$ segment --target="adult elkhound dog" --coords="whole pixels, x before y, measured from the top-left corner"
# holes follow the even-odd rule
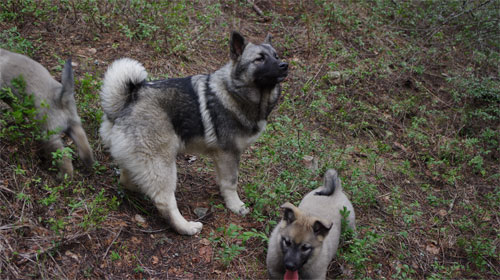
[[[267,266],[270,279],[325,279],[328,266],[335,254],[338,246],[341,232],[341,216],[340,212],[344,207],[350,212],[348,218],[348,226],[355,230],[355,215],[352,205],[342,190],[341,183],[335,170],[331,169],[325,173],[323,186],[307,194],[303,199],[298,208],[290,203],[286,203],[282,206],[284,213],[283,219],[276,227],[270,236],[267,257]]]
[[[271,44],[270,35],[261,45],[249,43],[238,33],[233,31],[230,42],[230,51],[231,61],[212,74],[146,82],[147,74],[143,66],[136,61],[126,58],[115,61],[109,68],[105,75],[101,93],[102,106],[105,113],[100,132],[104,142],[121,168],[120,182],[127,188],[140,191],[147,194],[153,201],[163,217],[167,218],[178,233],[192,235],[201,231],[203,225],[198,222],[188,222],[179,212],[174,194],[176,187],[176,155],[181,152],[207,153],[214,158],[217,175],[217,181],[228,208],[234,212],[244,215],[249,211],[237,195],[237,180],[240,155],[264,130],[268,116],[278,100],[280,93],[279,83],[284,80],[288,72],[288,64],[280,60]]]
[[[94,160],[93,155],[76,109],[74,94],[74,79],[70,59],[67,60],[62,73],[62,84],[53,79],[47,70],[39,63],[23,55],[0,49],[0,87],[11,87],[11,81],[16,78],[22,76],[26,84],[25,90],[26,94],[32,94],[37,112],[37,118],[42,119],[46,117],[46,121],[42,123],[44,133],[53,132],[44,143],[44,150],[49,154],[65,147],[61,138],[61,133],[64,132],[68,134],[76,144],[78,149],[79,155],[87,166],[92,166]],[[73,169],[71,158],[64,155],[59,164],[60,171],[65,174],[72,175]],[[13,92],[19,99],[21,93],[16,91],[13,87]],[[13,100],[6,100],[7,104]]]

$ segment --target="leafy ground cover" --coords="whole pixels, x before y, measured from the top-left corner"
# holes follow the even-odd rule
[[[353,238],[345,240],[329,270],[329,278],[360,279],[497,279],[500,275],[499,251],[500,169],[500,119],[499,40],[500,1],[402,1],[398,0],[230,1],[95,1],[4,0],[0,5],[0,47],[33,56],[59,78],[65,57],[73,57],[78,107],[98,163],[87,171],[75,156],[75,177],[57,181],[54,160],[37,155],[39,134],[29,98],[8,109],[2,105],[0,124],[0,274],[3,279],[38,278],[178,278],[187,279],[266,278],[265,257],[268,235],[281,216],[279,206],[286,201],[298,202],[305,193],[321,184],[321,176],[327,168],[337,168],[356,210],[358,231]],[[154,79],[212,72],[228,60],[228,37],[230,30],[239,30],[252,41],[262,40],[269,31],[276,48],[292,69],[283,86],[283,95],[264,135],[243,156],[240,173],[240,194],[253,210],[247,217],[239,217],[226,210],[215,183],[213,163],[203,157],[180,156],[177,198],[182,214],[205,223],[202,233],[191,238],[174,233],[146,198],[118,188],[116,167],[97,136],[101,115],[98,94],[104,70],[115,59],[126,56],[140,60]],[[318,170],[305,168],[304,156],[313,156],[318,163]],[[209,210],[200,218],[193,211],[200,207]],[[70,149],[53,155],[55,159],[64,152],[74,153],[75,147],[68,142]],[[1,96],[9,96],[9,91],[2,88]]]

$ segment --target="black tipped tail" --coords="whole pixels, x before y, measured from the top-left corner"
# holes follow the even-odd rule
[[[338,188],[341,188],[341,182],[337,172],[335,169],[328,169],[324,176],[324,188],[320,191],[316,192],[315,195],[328,196],[332,195]]]

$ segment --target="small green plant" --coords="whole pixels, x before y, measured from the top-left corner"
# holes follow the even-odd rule
[[[365,264],[370,261],[370,257],[374,250],[374,248],[380,238],[377,234],[369,231],[367,231],[364,237],[356,237],[351,240],[347,245],[340,248],[338,255],[344,260],[354,266],[355,276],[359,277],[363,275],[366,268]]]
[[[340,209],[341,219],[341,232],[342,240],[347,241],[345,240],[350,240],[355,236],[355,232],[354,229],[349,226],[349,220],[348,220],[350,213],[350,212],[345,205],[341,211]]]
[[[64,158],[66,158],[70,160],[73,160],[73,154],[74,154],[73,150],[69,147],[65,147],[63,148],[58,150],[54,152],[52,152],[52,161],[51,161],[53,168],[50,169],[56,170]]]
[[[115,251],[111,251],[110,255],[110,259],[113,261],[117,261],[121,259],[121,257],[119,253]]]
[[[17,29],[17,27],[12,27],[12,28],[4,30],[0,32],[0,47],[11,51],[21,53],[26,55],[31,56],[35,53],[36,49],[31,41],[27,40],[28,39],[23,38]],[[2,17],[2,13],[0,11],[0,22]]]
[[[209,240],[216,246],[221,248],[216,259],[221,260],[224,265],[227,266],[238,256],[245,250],[246,250],[245,245],[247,241],[251,238],[258,238],[262,240],[267,241],[267,236],[263,233],[257,232],[256,230],[241,232],[243,228],[235,224],[231,224],[226,227],[220,227],[216,230],[218,237],[214,232],[210,233]]]
[[[99,227],[102,222],[107,218],[107,214],[112,210],[116,210],[119,204],[119,203],[116,197],[108,198],[105,195],[105,191],[106,190],[102,189],[93,200],[86,204],[85,208],[87,211],[83,218],[83,222],[79,224],[82,228],[87,229],[97,227]]]
[[[41,119],[37,117],[37,110],[34,105],[33,95],[25,93],[26,83],[21,75],[20,77],[13,79],[11,82],[12,87],[4,88],[0,88],[0,98],[10,104],[12,110],[7,110],[3,112],[3,116],[0,120],[1,124],[0,139],[3,139],[15,142],[19,142],[23,144],[30,141],[42,139],[44,136],[41,129],[41,125],[46,121],[46,115]]]
[[[144,269],[141,265],[137,264],[138,265],[134,268],[134,272],[136,273],[140,273],[144,272]]]

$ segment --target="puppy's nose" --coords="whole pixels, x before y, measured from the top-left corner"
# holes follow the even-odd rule
[[[288,262],[285,262],[285,268],[288,270],[293,271],[297,270],[297,266],[294,262],[290,261],[286,261]]]
[[[279,64],[279,68],[282,70],[287,70],[288,68],[288,63],[282,62]]]

